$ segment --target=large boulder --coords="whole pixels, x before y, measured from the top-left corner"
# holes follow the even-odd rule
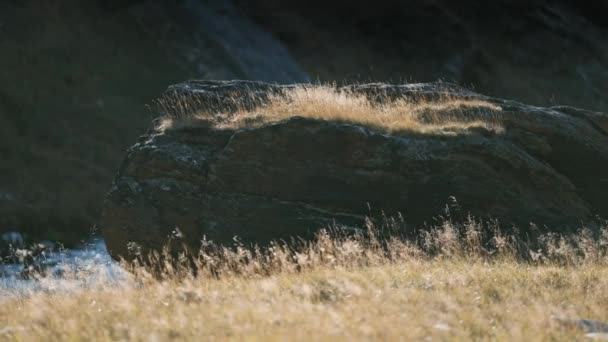
[[[453,86],[438,84],[394,85],[368,84],[348,87],[350,91],[364,94],[377,102],[412,97],[432,101],[436,98],[477,99],[489,102],[501,108],[497,114],[504,130],[496,131],[473,127],[458,134],[407,132],[389,134],[359,124],[327,121],[295,116],[281,121],[244,128],[219,128],[201,123],[163,131],[152,130],[141,138],[128,152],[106,199],[101,221],[102,231],[112,257],[130,257],[130,246],[144,251],[161,248],[172,234],[178,235],[193,248],[199,248],[202,238],[228,244],[237,236],[244,242],[264,243],[274,239],[309,236],[319,228],[334,224],[360,228],[366,215],[402,213],[410,225],[421,225],[440,214],[451,196],[457,197],[461,207],[479,217],[496,218],[506,225],[515,224],[524,229],[532,222],[557,229],[574,229],[595,214],[608,215],[608,128],[606,115],[569,107],[541,108],[484,96]],[[192,97],[201,105],[217,110],[231,110],[228,99],[237,97],[254,106],[264,101],[268,94],[280,93],[287,87],[254,82],[235,81],[231,82],[190,82],[171,87],[166,96]]]

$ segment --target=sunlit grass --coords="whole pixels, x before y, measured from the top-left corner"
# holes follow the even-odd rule
[[[472,128],[481,128],[498,132],[502,131],[498,114],[501,110],[500,106],[483,100],[459,98],[448,94],[433,100],[422,98],[371,99],[363,94],[348,90],[325,85],[304,85],[269,94],[265,100],[260,100],[255,106],[247,105],[243,99],[236,97],[228,97],[224,99],[226,110],[218,112],[216,108],[210,108],[203,103],[197,103],[197,98],[185,96],[160,99],[160,108],[164,115],[158,126],[161,131],[195,126],[202,123],[211,124],[219,128],[235,128],[254,127],[298,116],[327,121],[357,124],[393,134],[404,132],[443,134],[460,133]]]
[[[494,229],[492,234],[485,234],[490,227],[469,220],[460,224],[447,221],[414,240],[395,237],[380,237],[380,229],[369,223],[364,233],[354,234],[321,232],[315,241],[298,245],[276,244],[268,248],[250,248],[240,245],[229,248],[206,245],[194,262],[198,271],[196,276],[188,269],[166,264],[164,274],[154,276],[142,268],[136,268],[121,287],[97,285],[69,292],[31,293],[3,302],[0,307],[0,339],[31,341],[66,340],[199,340],[203,339],[264,340],[349,340],[353,339],[408,340],[472,340],[570,340],[583,338],[584,332],[560,324],[555,318],[608,320],[608,281],[607,228],[584,229],[575,236],[543,235],[536,239],[524,241],[501,233]]]

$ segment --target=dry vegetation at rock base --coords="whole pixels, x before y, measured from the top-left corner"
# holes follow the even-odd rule
[[[437,99],[426,99],[422,96],[409,98],[403,97],[395,99],[383,98],[373,100],[363,94],[329,85],[300,85],[267,95],[267,100],[261,101],[255,106],[247,105],[247,99],[237,96],[224,99],[226,108],[232,108],[232,111],[214,112],[193,95],[161,98],[158,102],[159,111],[164,114],[157,127],[159,131],[195,126],[201,123],[211,123],[218,128],[236,128],[253,127],[298,116],[322,120],[357,124],[391,134],[410,132],[429,134],[449,134],[462,133],[471,128],[483,128],[491,131],[502,132],[498,114],[501,110],[500,106],[483,100],[460,98],[448,93]]]
[[[381,229],[368,224],[367,233],[354,235],[322,231],[314,242],[303,243],[297,248],[279,243],[265,249],[244,247],[222,248],[207,243],[197,262],[199,275],[167,265],[165,277],[153,277],[143,269],[138,269],[119,284],[99,276],[92,282],[90,271],[73,274],[74,280],[83,284],[78,291],[52,291],[15,296],[5,293],[0,308],[0,339],[24,341],[75,340],[318,340],[379,339],[386,340],[574,340],[603,334],[578,328],[566,320],[582,318],[608,321],[608,225],[596,230],[582,229],[576,236],[543,235],[532,241],[516,239],[496,231],[490,236],[484,235],[480,224],[470,220],[461,224],[446,222],[421,235],[417,241],[398,238],[378,239]]]
[[[249,248],[238,244],[226,249],[205,240],[200,255],[195,260],[196,276],[188,269],[162,264],[166,272],[160,277],[151,276],[144,268],[135,268],[121,280],[106,276],[103,268],[78,270],[64,277],[76,286],[69,290],[47,287],[47,291],[26,293],[0,292],[0,339],[30,341],[67,340],[302,340],[574,340],[608,333],[579,328],[575,320],[582,318],[608,322],[608,225],[604,223],[567,237],[556,234],[536,235],[523,239],[501,233],[493,223],[481,224],[472,219],[459,222],[448,219],[414,239],[387,234],[404,222],[391,218],[378,227],[371,223],[360,233],[322,231],[314,242],[294,244],[277,243],[267,248]],[[248,107],[238,98],[234,98],[234,110],[227,112],[198,111],[199,104],[187,97],[164,103],[167,114],[156,128],[167,131],[206,124],[232,129],[259,125],[298,116],[360,124],[389,133],[462,134],[471,129],[483,129],[500,133],[502,128],[496,114],[501,110],[497,105],[479,100],[448,97],[432,101],[395,100],[384,104],[372,102],[366,97],[328,87],[299,87],[274,96],[260,106]]]

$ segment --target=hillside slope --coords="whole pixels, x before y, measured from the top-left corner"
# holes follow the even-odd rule
[[[241,78],[283,82],[305,81],[307,77],[290,58],[286,50],[270,36],[259,30],[225,1],[204,2],[186,1],[179,4],[161,1],[140,1],[130,6],[102,6],[90,1],[32,1],[0,1],[0,147],[0,233],[15,230],[42,238],[74,242],[86,235],[98,216],[103,197],[125,150],[137,135],[143,133],[154,115],[146,106],[170,84],[196,77],[219,79]]]
[[[74,242],[86,235],[99,216],[102,199],[126,149],[150,124],[151,119],[158,115],[146,107],[170,85],[189,79],[244,79],[289,83],[311,80],[334,81],[434,81],[442,79],[469,86],[482,93],[541,106],[564,104],[606,112],[608,103],[603,95],[608,91],[608,28],[601,14],[608,8],[607,1],[580,3],[573,0],[500,1],[488,2],[434,0],[425,2],[386,0],[372,3],[347,1],[209,0],[132,0],[80,1],[0,0],[0,190],[0,232],[19,230],[40,238]]]
[[[608,25],[602,14],[608,12],[608,1],[543,0],[519,1],[386,0],[373,2],[325,1],[237,0],[242,9],[265,29],[278,37],[313,78],[327,81],[342,80],[353,81],[432,82],[441,79],[473,87],[478,91],[494,96],[543,106],[566,104],[588,109],[608,111],[608,102],[604,95],[608,90]]]

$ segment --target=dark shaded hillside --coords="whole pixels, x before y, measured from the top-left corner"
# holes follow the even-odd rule
[[[463,1],[441,0],[417,1],[412,0],[363,2],[349,1],[295,1],[265,0],[256,1],[238,0],[241,7],[264,28],[275,35],[288,47],[295,57],[314,79],[361,81],[379,80],[427,82],[442,79],[474,87],[478,91],[505,98],[512,98],[537,105],[565,104],[606,111],[608,103],[604,95],[608,90],[608,28],[605,16],[608,9],[608,1],[541,0],[529,1]]]
[[[608,110],[608,102],[602,95],[608,92],[608,27],[603,17],[607,1],[582,2],[541,0],[480,2],[439,0],[358,2],[354,1],[204,0],[55,1],[37,0],[0,0],[0,232],[23,231],[34,237],[72,242],[80,240],[97,221],[103,197],[124,153],[157,115],[146,107],[170,85],[189,79],[244,79],[289,83],[319,79],[325,81],[434,81],[442,79],[473,87],[479,92],[541,105],[566,104],[596,110]]]
[[[217,79],[241,78],[288,82],[307,80],[305,75],[290,59],[286,51],[269,36],[258,30],[224,1],[208,2],[202,5],[195,1],[175,3],[159,1],[143,1],[131,6],[101,6],[92,1],[33,1],[0,1],[0,181],[0,233],[15,230],[48,239],[72,241],[82,238],[97,219],[102,201],[125,150],[149,125],[154,115],[145,107],[170,84],[194,77]]]

